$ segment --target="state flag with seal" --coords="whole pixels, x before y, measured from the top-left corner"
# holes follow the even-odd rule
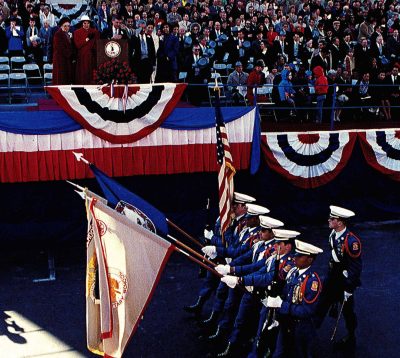
[[[94,235],[90,242],[94,241],[98,276],[98,288],[100,304],[98,313],[96,307],[92,310],[93,316],[97,320],[97,328],[88,323],[88,328],[94,330],[86,333],[94,347],[88,347],[93,353],[97,353],[107,357],[121,357],[130,338],[136,330],[157,285],[164,267],[175,247],[170,243],[141,225],[94,198],[88,198],[88,221],[93,223],[88,235]],[[88,261],[88,271],[92,270],[95,265],[95,259]],[[96,288],[90,288],[89,292],[96,292]]]

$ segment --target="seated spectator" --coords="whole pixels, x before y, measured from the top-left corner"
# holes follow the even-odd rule
[[[243,90],[243,86],[247,84],[248,76],[249,76],[247,73],[243,72],[243,67],[242,63],[239,61],[235,63],[235,70],[228,76],[227,83],[229,85],[233,87],[229,87],[230,92],[232,96],[233,101],[235,105],[239,105],[240,101],[243,100],[245,92]]]
[[[259,86],[261,86],[265,84],[265,75],[263,72],[264,67],[265,69],[265,64],[262,60],[258,60],[256,63],[254,68],[250,74],[249,74],[247,82],[247,98],[250,104],[254,104],[254,96],[255,88]]]

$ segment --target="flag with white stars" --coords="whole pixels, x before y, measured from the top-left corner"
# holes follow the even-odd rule
[[[233,198],[234,186],[233,177],[236,171],[235,170],[230,149],[228,137],[224,121],[223,121],[219,98],[219,91],[215,89],[216,95],[215,93],[216,102],[215,106],[216,126],[217,150],[217,160],[220,165],[218,177],[219,189],[219,205],[221,229],[221,234],[223,234],[230,224],[230,215],[232,199]]]

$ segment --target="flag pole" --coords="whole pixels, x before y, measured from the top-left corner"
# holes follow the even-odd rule
[[[219,273],[213,268],[210,267],[201,261],[196,258],[192,256],[188,253],[180,249],[175,246],[173,246],[175,251],[176,251],[184,255],[190,259],[192,261],[203,267],[210,272],[215,275],[219,277],[220,278],[225,276]],[[243,292],[248,292],[246,288],[241,284],[237,284],[239,285],[235,286]]]
[[[224,276],[220,274],[215,270],[204,263],[200,260],[199,260],[188,253],[174,246],[175,251],[179,252],[187,257],[192,261],[196,263],[204,268],[213,274],[219,277],[220,278]]]
[[[203,246],[201,243],[192,236],[178,226],[167,218],[166,219],[167,223],[194,243],[198,246],[202,248]],[[78,162],[81,161],[86,164],[88,165],[92,164],[85,158],[84,159],[83,153],[80,153],[72,151],[73,154]],[[71,185],[78,187],[80,187],[73,183],[68,181]]]
[[[213,267],[218,266],[215,263],[202,256],[202,255],[180,241],[168,234],[167,237],[172,240],[183,248],[190,252],[192,254],[199,258],[205,262]]]
[[[166,219],[167,223],[172,227],[182,234],[187,238],[197,245],[198,246],[202,248],[203,247],[204,247],[201,243],[189,234],[167,218]]]

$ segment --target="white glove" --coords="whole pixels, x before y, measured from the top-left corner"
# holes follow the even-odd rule
[[[344,301],[347,301],[353,294],[349,292],[345,291],[344,292]]]
[[[206,246],[202,248],[202,252],[207,255],[210,259],[215,259],[217,256],[216,250],[216,246]]]
[[[270,297],[270,295],[267,299],[267,306],[273,308],[280,308],[282,304],[282,300],[279,296],[277,297]]]
[[[245,286],[245,289],[250,293],[252,293],[254,289],[254,286]]]
[[[215,268],[215,269],[219,274],[224,275],[224,276],[229,274],[230,272],[231,267],[228,265],[217,265]]]
[[[205,229],[204,232],[204,237],[209,240],[211,240],[214,234],[212,230],[209,230]]]
[[[235,288],[235,287],[238,283],[239,278],[234,276],[230,276],[228,275],[221,278],[221,282],[224,282],[227,286],[231,288]]]
[[[261,302],[264,306],[268,308],[267,301],[268,303],[268,297],[267,297],[263,299],[262,298]]]

